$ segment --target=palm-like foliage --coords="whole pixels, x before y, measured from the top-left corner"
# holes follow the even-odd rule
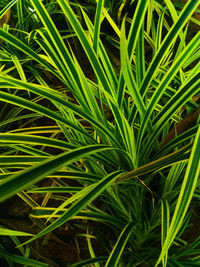
[[[171,126],[179,121],[178,113],[185,104],[187,110],[199,107],[191,98],[199,92],[200,64],[190,67],[200,55],[200,33],[196,34],[190,42],[186,41],[187,27],[184,27],[198,4],[198,0],[189,1],[180,14],[174,14],[174,23],[165,37],[163,32],[165,23],[165,9],[156,24],[152,22],[150,27],[145,22],[145,15],[151,21],[148,11],[150,1],[139,1],[128,31],[125,18],[120,31],[108,14],[102,2],[98,0],[94,25],[82,8],[81,13],[87,28],[85,30],[67,1],[57,0],[65,18],[71,26],[81,45],[91,69],[94,73],[93,80],[87,77],[72,49],[57,28],[42,1],[30,0],[35,15],[43,26],[30,33],[25,33],[27,38],[19,40],[6,29],[0,29],[0,36],[4,41],[1,51],[2,58],[7,60],[2,63],[0,78],[0,100],[7,103],[1,113],[3,131],[0,135],[0,143],[4,151],[0,158],[1,176],[0,199],[2,201],[16,194],[26,201],[33,209],[31,217],[40,219],[47,218],[49,225],[27,242],[32,241],[50,232],[70,220],[79,218],[103,223],[112,234],[103,240],[98,233],[94,233],[107,252],[103,258],[96,257],[89,237],[87,237],[91,259],[73,266],[82,266],[93,263],[98,266],[101,261],[106,266],[137,266],[142,263],[157,266],[160,262],[164,266],[172,266],[176,263],[182,266],[192,263],[198,266],[199,260],[191,258],[184,261],[178,259],[187,254],[187,249],[178,250],[175,245],[180,240],[183,227],[191,214],[186,215],[194,192],[199,183],[200,155],[200,129],[198,124],[175,138],[161,148],[160,147]],[[121,66],[119,78],[115,72],[100,36],[100,26],[103,19],[107,19],[119,37]],[[71,197],[62,196],[63,203],[57,208],[45,207],[33,204],[34,193],[44,194],[44,202],[48,203],[49,198],[58,198],[60,193],[70,193]],[[152,46],[152,59],[149,64],[145,59],[145,37]],[[53,182],[53,187],[41,188],[35,184],[46,177],[50,177]],[[41,117],[46,117],[50,126],[29,127],[33,121],[40,123]],[[56,83],[51,84],[45,77],[42,70],[53,76]],[[68,186],[69,179],[75,179],[80,186],[74,187]],[[23,128],[14,129],[13,122],[24,122]],[[98,198],[101,202],[100,209],[92,202]],[[199,243],[198,239],[192,248],[193,255]],[[17,50],[13,57],[8,49]],[[173,89],[173,83],[177,85],[177,89]]]

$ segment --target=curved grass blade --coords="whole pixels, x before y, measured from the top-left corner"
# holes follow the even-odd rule
[[[0,256],[7,259],[8,260],[18,263],[24,266],[24,265],[27,266],[27,265],[29,266],[36,267],[34,266],[41,267],[48,267],[49,265],[45,263],[25,257],[9,253],[4,250],[0,248]]]
[[[70,193],[75,193],[81,190],[83,188],[81,187],[65,186],[61,186],[63,187],[44,187],[33,189],[28,191],[28,193],[50,193],[48,192],[53,193],[67,193],[72,192]]]
[[[62,177],[64,179],[77,179],[82,181],[89,182],[89,183],[99,181],[101,178],[102,177],[95,174],[92,174],[81,171],[74,171],[73,168],[71,168],[69,167],[70,170],[62,171],[57,171],[53,173],[46,176],[48,178],[54,178]],[[6,173],[0,174],[0,179],[5,179],[10,177],[13,173],[14,172],[8,173],[10,172]]]
[[[117,266],[121,256],[125,247],[127,242],[128,242],[129,238],[132,233],[133,232],[135,223],[131,222],[130,223],[126,225],[124,229],[122,231],[108,259],[105,265],[106,267],[110,267]]]
[[[71,267],[79,267],[90,266],[94,266],[92,265],[96,263],[105,262],[107,258],[108,257],[102,256],[98,257],[92,258],[91,259],[83,260],[77,263],[71,265]]]
[[[100,29],[102,18],[102,9],[104,4],[104,0],[100,1],[98,1],[97,4],[96,12],[95,16],[94,29],[93,46],[93,48],[97,55],[98,55],[99,39],[100,33]]]
[[[76,148],[76,146],[63,141],[46,137],[41,136],[29,135],[17,134],[11,133],[0,133],[0,143],[2,143],[7,144],[5,143],[11,144],[9,143],[16,144],[21,144],[40,145],[54,147],[66,150],[72,149]]]
[[[12,118],[5,119],[4,121],[0,122],[0,127],[4,126],[5,125],[9,124],[13,122],[18,121],[29,118],[37,117],[41,117],[41,115],[36,113],[31,113],[33,114],[28,114]]]
[[[97,56],[94,51],[89,42],[87,36],[84,31],[76,16],[70,6],[69,3],[63,0],[58,0],[58,2],[63,11],[63,12],[68,19],[70,23],[77,35],[88,58],[92,66],[96,76],[104,89],[106,91],[113,97],[113,98],[115,102],[116,96],[115,91],[112,89],[109,83],[105,73],[99,61]]]
[[[21,162],[22,164],[25,163],[25,164],[28,163],[33,163],[40,162],[48,158],[44,156],[37,157],[35,156],[17,155],[11,156],[2,155],[4,156],[0,156],[0,163],[13,163],[11,162],[16,163]]]
[[[154,171],[161,168],[166,167],[172,162],[175,164],[175,162],[177,162],[181,160],[185,160],[189,158],[188,152],[191,146],[192,145],[188,145],[184,147],[163,157],[144,165],[136,169],[126,173],[121,176],[116,182],[120,182],[124,180],[131,179],[149,172]]]
[[[45,44],[47,44],[47,46],[52,55],[57,59],[56,62],[58,63],[57,68],[62,70],[63,77],[68,81],[70,80],[69,77],[71,78],[71,85],[78,87],[76,88],[81,88],[81,85],[78,74],[74,65],[73,60],[59,32],[43,4],[42,1],[38,1],[32,0],[31,2],[41,20],[45,27],[46,31],[46,36],[44,45]]]
[[[169,227],[170,213],[169,205],[167,201],[168,200],[161,200],[162,213],[161,222],[162,223],[161,226],[161,243],[162,247],[163,247],[168,231]],[[165,258],[164,256],[162,261],[163,267],[166,267],[167,265],[167,259],[168,255],[166,252]]]
[[[100,38],[99,39],[99,54],[98,54],[101,60],[102,64],[104,68],[110,83],[113,88],[117,88],[118,81],[114,70],[109,58],[102,42]],[[87,15],[84,11],[85,10],[81,9],[82,13],[89,31],[91,36],[95,35],[94,34],[94,27],[91,22]]]
[[[175,210],[170,224],[169,228],[161,253],[155,266],[159,266],[158,265],[165,256],[171,244],[175,238],[181,226],[193,196],[194,191],[196,188],[197,182],[200,176],[200,126],[199,128],[196,135],[191,154],[189,160],[185,175],[179,195]]]
[[[61,216],[55,221],[43,230],[38,234],[29,240],[25,243],[24,244],[31,242],[36,239],[52,231],[66,222],[76,215],[95,199],[97,197],[109,186],[113,183],[114,180],[118,178],[119,175],[121,175],[122,171],[117,171],[110,174],[102,179],[98,182],[92,185],[90,192],[89,193],[87,189],[85,195],[84,195],[78,200]],[[106,150],[105,146],[103,149]]]
[[[31,57],[30,58],[35,60],[43,66],[53,74],[57,77],[64,83],[66,83],[65,82],[56,70],[44,59],[32,50],[29,46],[25,44],[9,33],[0,28],[0,37],[14,47],[20,50],[27,55]]]
[[[22,67],[22,63],[21,65],[20,61],[16,55],[12,55],[11,58],[12,59],[15,66],[22,81],[26,82],[27,81],[26,76]]]
[[[36,163],[43,161],[49,157],[43,156],[28,156],[24,155],[10,156],[3,155],[5,156],[0,156],[0,167],[3,168],[9,167],[16,168],[25,168],[23,167],[34,165]]]
[[[127,45],[128,51],[128,57],[130,61],[132,61],[133,55],[139,36],[144,18],[147,8],[148,4],[148,0],[139,0],[136,9],[135,14],[132,21],[130,30],[128,36]],[[124,80],[122,74],[122,70],[124,69],[121,69],[117,92],[118,92],[118,103],[121,108],[122,102],[123,104],[124,92],[125,87]]]
[[[163,59],[168,51],[170,50],[171,46],[176,39],[179,33],[183,27],[186,23],[188,18],[192,15],[192,13],[196,8],[199,2],[199,0],[194,0],[192,1],[188,1],[181,13],[177,21],[173,25],[162,43],[156,55],[152,61],[150,65],[142,82],[142,84],[140,90],[142,96],[144,96],[157,71]]]
[[[197,125],[193,127],[179,135],[173,139],[165,145],[164,146],[155,157],[155,158],[159,158],[164,153],[166,154],[168,150],[173,150],[174,148],[179,146],[180,144],[185,143],[185,142],[190,140],[195,137],[198,129],[199,125]]]
[[[199,84],[200,74],[196,72],[196,75],[187,81],[175,94],[165,106],[158,114],[153,122],[158,122],[154,124],[154,125],[152,133],[148,138],[148,139],[145,145],[141,154],[141,158],[145,155],[149,155],[150,152],[154,141],[159,135],[161,131],[167,122],[174,113],[180,109],[180,106],[183,106],[188,100],[189,99],[199,91]]]
[[[110,131],[106,128],[104,126],[101,122],[96,120],[87,112],[81,108],[70,102],[64,99],[64,95],[61,94],[51,89],[41,86],[33,84],[27,83],[25,83],[19,80],[10,77],[6,77],[2,76],[1,79],[9,82],[15,86],[18,86],[27,90],[33,92],[50,100],[51,101],[56,102],[64,107],[68,107],[69,108],[74,112],[81,117],[86,119],[88,121],[94,125],[96,125],[101,131],[106,133],[113,141],[117,146],[118,142],[114,136],[111,131]],[[87,132],[82,128],[78,127],[74,124],[68,120],[70,126],[74,125],[75,129],[79,129],[83,134],[84,131],[85,135]],[[36,105],[38,104],[30,103],[31,106]],[[55,114],[49,110],[48,113]],[[65,120],[66,121],[67,120],[63,118],[63,120]],[[43,110],[46,108],[42,108]],[[1,98],[1,93],[0,96]],[[41,105],[40,108],[41,110]]]
[[[33,236],[33,234],[23,232],[19,231],[11,230],[4,227],[0,226],[0,236]]]
[[[45,177],[53,173],[57,170],[59,170],[62,166],[66,166],[78,160],[104,150],[111,149],[109,147],[101,145],[91,145],[93,146],[88,146],[76,149],[72,151],[63,153],[59,155],[46,160],[43,162],[29,168],[24,171],[18,173],[10,176],[6,181],[2,181],[0,189],[0,202],[14,195],[22,190],[27,187],[36,183]]]
[[[109,214],[104,212],[101,210],[94,208],[88,207],[88,210],[85,210],[81,211],[75,215],[72,219],[90,220],[99,222],[103,223],[107,223],[112,225],[118,229],[121,230],[124,226],[124,222],[121,222],[121,220]],[[31,212],[30,216],[36,218],[49,218],[53,213],[54,215],[53,217],[57,218],[61,216],[65,211],[66,213],[66,209],[59,210],[58,214],[57,212],[56,215],[55,213],[56,208],[48,208],[38,207],[34,207]]]
[[[58,126],[35,126],[37,127],[33,126],[35,127],[22,128],[14,129],[15,130],[10,130],[9,133],[16,134],[32,134],[36,133],[38,134],[49,133],[56,134],[61,133],[60,127]]]
[[[141,96],[139,90],[132,72],[131,64],[128,56],[126,40],[125,33],[125,22],[124,20],[122,25],[121,44],[121,48],[120,46],[121,56],[122,72],[127,86],[130,94],[134,100],[134,104],[136,105],[137,109],[138,110],[142,120],[144,116],[146,109],[145,105]]]
[[[89,139],[94,141],[94,140],[84,129],[79,127],[57,113],[52,111],[51,110],[40,105],[32,102],[20,97],[16,96],[15,95],[3,92],[0,92],[0,99],[4,101],[4,102],[8,102],[21,107],[26,108],[30,110],[34,111],[50,118],[56,121],[58,121],[67,125],[74,129],[79,131],[80,132],[84,135],[86,135]]]
[[[51,218],[52,218],[56,215],[66,207],[71,204],[80,199],[91,192],[94,188],[96,185],[96,183],[93,183],[88,186],[84,188],[83,188],[77,192],[69,198],[67,199],[57,208],[55,210],[50,216],[49,214],[49,217],[47,221],[47,222],[51,220]]]
[[[165,90],[168,85],[175,76],[176,74],[180,69],[183,65],[184,63],[200,45],[200,43],[196,40],[200,40],[200,34],[199,32],[192,40],[177,58],[174,60],[172,65],[167,72],[156,89],[153,95],[146,111],[146,113],[143,122],[142,122],[140,134],[138,140],[138,146],[140,146],[140,143],[142,139],[142,137],[145,131],[145,129],[150,117],[153,112],[156,105],[159,101]]]
[[[9,1],[11,2],[7,4],[0,12],[0,20],[4,14],[18,1],[16,0],[11,0],[13,1]]]
[[[30,147],[23,145],[12,145],[12,144],[10,145],[6,144],[10,147],[16,150],[16,151],[20,151],[25,153],[29,155],[36,156],[50,156],[50,154],[46,152],[39,150],[41,149],[35,149],[37,148]]]

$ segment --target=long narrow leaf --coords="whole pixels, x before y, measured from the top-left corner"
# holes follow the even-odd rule
[[[70,152],[67,152],[49,159],[45,161],[16,174],[12,175],[7,179],[1,183],[0,192],[0,202],[12,196],[18,192],[31,185],[34,184],[44,178],[44,177],[49,175],[60,169],[62,166],[71,164],[73,162],[93,154],[104,150],[109,149],[109,147],[98,145],[92,145],[94,146],[89,146],[81,148],[76,149]]]
[[[199,128],[196,135],[196,136],[192,150],[189,160],[188,165],[183,182],[178,199],[175,210],[173,216],[162,250],[156,265],[157,266],[166,254],[170,246],[177,234],[180,228],[185,216],[192,198],[198,180],[200,176],[200,148],[199,150],[200,144],[200,126]]]
[[[134,223],[132,222],[128,223],[126,226],[122,231],[111,253],[107,261],[105,266],[108,267],[117,266],[118,263],[120,259],[121,255],[122,254],[126,244],[127,243],[129,238],[133,231],[134,227]]]
[[[83,209],[90,203],[98,196],[110,185],[111,185],[114,180],[115,179],[122,173],[121,171],[117,171],[108,175],[99,182],[95,184],[96,186],[88,193],[79,200],[74,203],[66,212],[50,225],[43,230],[38,234],[26,242],[31,242],[36,239],[44,235],[65,223]]]

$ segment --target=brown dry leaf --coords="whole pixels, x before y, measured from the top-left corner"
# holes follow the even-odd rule
[[[10,8],[0,20],[0,27],[2,28],[4,23],[8,24],[8,23],[10,19],[11,14],[11,10]]]

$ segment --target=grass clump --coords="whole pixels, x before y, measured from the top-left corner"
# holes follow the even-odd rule
[[[189,1],[178,15],[173,9],[173,22],[170,28],[165,18],[167,9],[157,4],[156,10],[160,16],[155,21],[152,1],[144,0],[138,1],[132,18],[123,17],[120,28],[104,7],[104,1],[97,1],[94,20],[90,20],[89,12],[73,3],[62,0],[57,0],[55,6],[48,12],[51,4],[36,0],[31,0],[32,16],[37,22],[30,30],[30,19],[26,20],[25,28],[19,32],[15,29],[0,29],[0,37],[3,41],[0,52],[2,59],[0,76],[1,122],[0,145],[4,148],[0,158],[1,178],[0,198],[2,202],[16,195],[28,204],[31,209],[29,216],[42,229],[24,243],[24,247],[36,240],[64,227],[68,222],[78,224],[82,232],[77,236],[86,238],[88,249],[88,259],[80,260],[72,266],[86,266],[92,264],[99,266],[199,266],[198,250],[199,240],[198,235],[192,243],[184,239],[184,234],[188,226],[199,195],[200,151],[199,104],[192,100],[199,95],[200,66],[199,61],[200,36],[197,32],[191,40],[187,41],[187,23],[198,5],[198,0]],[[113,53],[108,52],[107,44],[101,35],[101,23],[107,23],[112,29],[116,47],[112,49],[121,65],[118,74],[113,64]],[[62,17],[63,25],[60,24],[61,19],[53,20],[55,13]],[[174,131],[174,135],[170,138],[170,131]],[[38,193],[42,201],[37,200]]]

